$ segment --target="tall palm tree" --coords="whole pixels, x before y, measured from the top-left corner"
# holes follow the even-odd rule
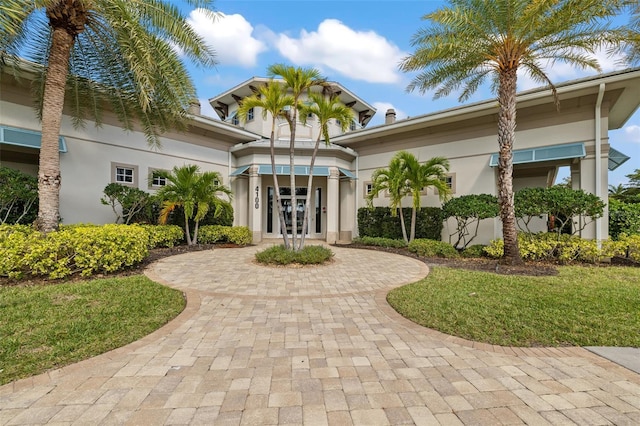
[[[284,117],[288,122],[290,129],[290,146],[289,150],[290,162],[290,173],[291,203],[295,210],[297,205],[296,194],[295,159],[295,150],[296,130],[298,119],[298,111],[302,104],[302,96],[310,91],[312,87],[325,84],[325,80],[317,69],[311,68],[305,68],[289,66],[284,64],[274,64],[268,67],[268,75],[273,78],[279,78],[283,80],[286,88],[290,92],[294,100],[294,106],[284,113]],[[292,248],[295,252],[298,248],[296,243],[297,233],[297,217],[293,220],[292,235]]]
[[[277,208],[285,248],[290,249],[290,245],[286,229],[284,214],[282,207],[280,192],[275,162],[275,131],[277,120],[285,117],[287,109],[294,108],[295,104],[295,100],[292,96],[288,95],[280,82],[272,81],[265,85],[258,87],[257,92],[243,99],[238,109],[237,114],[241,120],[246,121],[250,110],[256,108],[260,108],[262,112],[262,116],[265,121],[269,115],[271,119],[270,148],[270,155],[276,200]]]
[[[0,19],[0,66],[11,66],[16,70],[25,63],[17,59],[19,53],[38,65],[39,83],[35,85],[42,130],[39,164],[39,211],[37,223],[40,230],[47,232],[57,229],[59,220],[59,190],[61,182],[58,142],[64,105],[74,114],[74,124],[81,125],[86,117],[101,123],[103,105],[108,105],[128,130],[139,124],[150,143],[157,144],[159,134],[171,128],[183,128],[187,115],[186,110],[196,91],[181,60],[181,55],[203,66],[215,64],[213,52],[187,23],[185,17],[177,6],[168,0],[2,0]],[[185,0],[186,4],[208,12],[212,18],[211,0]]]
[[[315,143],[310,162],[310,169],[308,178],[307,191],[302,230],[300,241],[298,249],[300,250],[304,248],[305,238],[308,221],[312,188],[313,170],[321,140],[323,139],[326,145],[330,145],[330,138],[328,125],[331,120],[337,120],[340,124],[342,132],[345,132],[353,119],[353,114],[352,110],[341,102],[338,97],[333,95],[327,96],[317,93],[310,93],[308,99],[311,104],[303,104],[300,110],[303,125],[311,113],[317,118],[319,126],[319,132]]]
[[[505,249],[503,263],[517,264],[522,262],[518,247],[513,198],[513,148],[516,124],[516,90],[517,72],[524,69],[535,81],[548,85],[556,96],[555,87],[543,68],[549,63],[562,62],[582,68],[600,69],[597,59],[593,55],[596,49],[605,46],[615,46],[625,39],[625,33],[608,25],[606,18],[615,16],[625,0],[450,0],[449,5],[424,16],[431,25],[418,31],[412,38],[416,51],[401,62],[400,69],[405,72],[420,71],[407,88],[408,92],[417,89],[422,93],[436,87],[435,98],[460,90],[460,101],[466,100],[489,76],[492,81],[492,89],[496,91],[499,105],[498,122],[499,164],[498,191]]]
[[[225,194],[231,199],[231,192],[227,187],[222,185],[222,179],[220,173],[212,171],[202,173],[197,165],[185,165],[180,167],[175,166],[171,172],[165,171],[157,171],[158,176],[165,178],[168,183],[159,190],[156,195],[162,202],[162,208],[160,213],[159,222],[163,224],[167,221],[169,214],[179,206],[184,210],[185,232],[188,246],[197,244],[199,223],[207,214],[212,206],[217,213],[221,212],[222,206],[222,201],[218,196],[219,192]],[[195,223],[193,235],[191,234],[189,221],[193,219]]]
[[[387,191],[390,198],[390,206],[391,214],[394,218],[399,214],[400,222],[404,241],[409,242],[404,219],[402,205],[402,200],[409,192],[403,162],[396,154],[389,162],[388,168],[376,169],[372,175],[372,188],[367,197],[368,204],[371,206],[374,198],[378,196],[380,192]]]
[[[417,212],[420,208],[422,193],[429,187],[433,187],[438,190],[438,193],[441,200],[446,199],[450,192],[446,182],[446,173],[449,169],[449,163],[447,159],[443,157],[435,157],[430,159],[422,165],[413,154],[406,151],[400,151],[395,155],[400,159],[402,166],[403,174],[406,180],[406,185],[412,197],[412,211],[409,241],[415,240],[415,235]]]

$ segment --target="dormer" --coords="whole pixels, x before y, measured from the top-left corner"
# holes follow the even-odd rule
[[[272,79],[259,77],[254,77],[221,94],[208,100],[221,120],[237,126],[241,128],[261,135],[266,138],[270,137],[271,129],[271,116],[263,120],[262,112],[259,108],[255,109],[245,123],[239,120],[236,114],[239,104],[243,98],[250,96],[257,91],[261,85],[266,85]],[[365,128],[376,111],[374,107],[355,95],[339,83],[329,81],[329,90],[340,99],[343,104],[352,109],[354,119],[345,133]],[[319,132],[319,125],[315,117],[308,117],[306,124],[298,123],[296,134],[297,141],[315,140]],[[276,139],[284,140],[289,138],[290,132],[287,122],[283,119],[278,119],[276,126]],[[329,126],[330,137],[342,135],[341,123],[331,122]],[[311,89],[320,93],[324,89],[318,86]],[[302,101],[306,101],[304,95]],[[283,81],[277,79],[273,81]]]

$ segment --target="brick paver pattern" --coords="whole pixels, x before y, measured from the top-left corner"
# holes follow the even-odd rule
[[[428,274],[428,267],[416,259],[381,252],[333,247],[336,261],[323,267],[283,268],[258,266],[252,261],[256,246],[190,253],[160,260],[145,272],[153,279],[184,291],[188,302],[185,312],[157,332],[127,346],[77,364],[0,387],[0,424],[85,424],[346,425],[394,425],[519,424],[640,425],[640,376],[580,348],[513,348],[474,343],[417,326],[393,311],[384,300],[388,290],[420,279]]]

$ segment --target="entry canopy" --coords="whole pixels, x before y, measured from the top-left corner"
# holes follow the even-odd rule
[[[326,177],[330,175],[328,166],[313,166],[313,176]],[[296,176],[309,176],[311,167],[307,166],[294,166],[294,171]],[[290,165],[276,165],[276,175],[290,175]],[[272,175],[272,165],[258,165],[258,174],[263,175]],[[237,176],[246,175],[250,166],[246,165],[239,168],[232,172],[229,176]],[[339,168],[340,174],[351,179],[355,179],[355,175],[347,169]]]
[[[40,149],[41,143],[41,132],[34,131],[4,126],[0,126],[0,144],[5,144],[31,148]],[[59,152],[67,153],[67,149],[64,137],[60,136],[59,139]]]

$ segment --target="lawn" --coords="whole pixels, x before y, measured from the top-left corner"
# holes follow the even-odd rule
[[[404,316],[419,324],[449,334],[476,341],[509,346],[623,346],[640,347],[640,268],[567,266],[560,267],[558,276],[533,277],[500,275],[491,273],[441,267],[433,267],[427,279],[395,289],[387,295],[389,303]]]
[[[153,282],[141,275],[129,277],[93,280],[52,285],[0,287],[0,385],[17,379],[30,376],[100,354],[127,344],[149,334],[177,316],[184,309],[185,301],[181,292]]]

